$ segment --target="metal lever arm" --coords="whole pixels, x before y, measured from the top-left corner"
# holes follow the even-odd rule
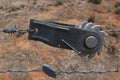
[[[94,53],[99,49],[99,45],[101,45],[102,44],[100,36],[95,32],[84,30],[77,28],[76,29],[74,25],[64,24],[53,22],[46,21],[30,20],[30,25],[29,29],[34,31],[36,32],[30,32],[29,35],[29,39],[32,40],[36,40],[41,41],[49,45],[60,48],[68,49],[73,50],[78,53],[81,53],[78,51],[81,51],[83,53]],[[89,41],[90,38],[88,37],[92,36],[96,38],[94,39],[98,41],[97,42],[96,45],[91,48],[91,46],[89,46],[89,44],[91,41],[93,42],[91,39],[90,42]],[[87,43],[88,45],[85,44]]]

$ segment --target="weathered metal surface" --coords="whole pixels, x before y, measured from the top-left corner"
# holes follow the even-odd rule
[[[30,30],[34,30],[34,32],[29,32],[29,39],[32,40],[38,40],[43,42],[49,45],[60,48],[68,49],[73,50],[79,53],[79,52],[84,53],[92,54],[98,52],[99,49],[101,49],[103,43],[103,39],[100,34],[93,29],[90,28],[94,27],[94,25],[92,22],[90,27],[90,23],[86,24],[88,26],[83,27],[82,29],[78,28],[75,27],[75,25],[71,25],[58,23],[54,22],[45,21],[31,20],[30,23]],[[87,41],[87,39],[91,36],[92,36],[96,39],[91,39],[89,40],[93,40],[90,44],[88,39]]]

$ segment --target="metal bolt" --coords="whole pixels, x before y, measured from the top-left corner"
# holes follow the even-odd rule
[[[88,36],[90,37],[87,37],[85,41],[85,45],[89,48],[95,48],[96,47],[98,42],[97,38],[93,36]]]

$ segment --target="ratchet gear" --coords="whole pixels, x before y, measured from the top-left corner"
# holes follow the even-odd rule
[[[96,51],[98,54],[99,56],[102,52],[102,46],[107,46],[106,41],[104,39],[105,36],[109,36],[108,35],[105,31],[102,31],[102,26],[101,25],[97,25],[94,23],[90,22],[88,23],[87,21],[85,22],[80,26],[79,27],[80,29],[88,31],[94,32],[98,34],[102,42],[99,46],[100,46],[98,50]],[[87,40],[86,38],[86,44],[90,47],[94,46],[95,45],[97,41],[95,37],[91,36],[90,37],[89,36]],[[81,53],[80,56],[84,56],[89,55],[89,58],[94,57],[96,53]],[[91,41],[90,42],[90,40],[91,40]],[[92,41],[94,42],[91,42]],[[87,44],[87,42],[88,42],[88,43]]]

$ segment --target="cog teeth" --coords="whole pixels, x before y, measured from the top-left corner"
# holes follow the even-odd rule
[[[97,49],[95,53],[89,53],[91,54],[87,53],[81,53],[80,56],[83,57],[88,55],[88,58],[93,58],[96,54],[97,52],[99,56],[102,52],[103,47],[102,49],[103,46],[107,47],[108,46],[105,40],[104,39],[105,36],[109,36],[108,35],[105,31],[101,31],[102,27],[101,25],[95,25],[97,24],[90,22],[89,24],[87,21],[85,22],[81,25],[81,29],[88,31],[99,33],[98,34],[101,40],[101,44],[99,45],[99,49]]]
[[[100,25],[96,25],[91,28],[91,29],[95,31],[101,31],[99,30],[103,27]]]
[[[100,55],[102,52],[102,45],[101,47],[98,51],[98,55]]]
[[[84,28],[88,22],[86,21],[84,22],[83,22],[79,28],[81,29],[85,29]]]
[[[107,43],[106,42],[103,38],[106,36],[108,36],[108,34],[104,31],[100,31],[100,33],[102,40],[104,46],[107,47]]]
[[[86,30],[91,30],[91,29],[95,24],[91,22],[89,23],[87,23],[84,27],[83,29]]]
[[[105,40],[103,40],[103,44],[105,47],[109,47],[108,46]]]
[[[103,37],[108,36],[108,34],[104,31],[100,31],[100,32]]]
[[[82,57],[84,57],[88,55],[88,53],[80,53],[79,55]]]
[[[92,58],[97,54],[95,53],[90,53],[88,57],[88,58]]]

